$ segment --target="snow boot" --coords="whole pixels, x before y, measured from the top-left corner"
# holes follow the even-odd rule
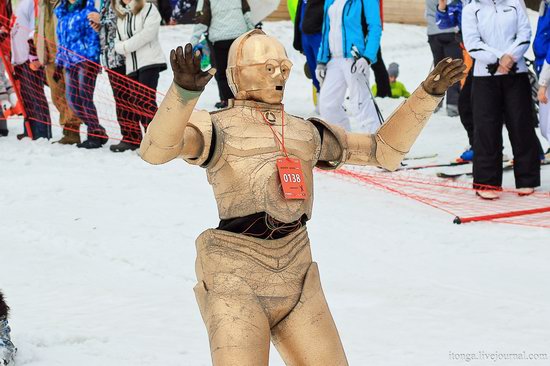
[[[79,148],[92,149],[96,149],[100,148],[108,141],[108,137],[105,135],[104,137],[90,136],[89,136],[87,140],[81,143],[78,143],[77,146]]]
[[[215,104],[215,108],[220,109],[224,109],[228,107],[228,102],[227,100],[223,100]]]
[[[2,366],[13,365],[15,354],[17,350],[11,341],[10,334],[11,330],[9,326],[8,322],[5,316],[0,318],[0,365]]]
[[[460,161],[464,161],[471,162],[473,161],[474,152],[471,147],[468,147],[461,155],[459,158]]]
[[[63,145],[71,145],[80,144],[81,140],[79,130],[79,125],[74,126],[72,125],[66,125],[64,128],[63,133],[63,137],[59,140],[52,143],[57,143]]]
[[[535,189],[531,187],[523,187],[525,188],[521,188],[517,189],[517,192],[519,196],[528,196],[534,193],[535,191]]]
[[[480,189],[476,190],[476,195],[481,198],[487,200],[495,200],[500,198],[500,195],[498,191],[494,190],[493,190]]]
[[[124,152],[129,150],[133,151],[138,149],[140,145],[136,144],[129,143],[129,142],[122,141],[118,144],[112,145],[110,146],[110,150],[113,152]]]
[[[455,117],[459,116],[459,113],[458,106],[452,105],[448,105],[446,109],[447,111],[447,115],[450,117]]]

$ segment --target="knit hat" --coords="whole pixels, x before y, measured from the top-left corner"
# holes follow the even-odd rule
[[[398,77],[399,73],[399,65],[396,63],[390,63],[388,67],[388,72],[389,76],[394,77]]]

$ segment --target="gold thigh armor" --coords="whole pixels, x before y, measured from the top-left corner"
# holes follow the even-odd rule
[[[269,358],[269,343],[271,338],[287,365],[305,366],[310,365],[347,365],[345,354],[321,287],[317,265],[312,261],[307,231],[305,227],[284,238],[276,240],[264,240],[224,231],[211,229],[200,235],[196,242],[197,250],[196,270],[198,282],[195,293],[207,329],[214,366],[267,366]]]

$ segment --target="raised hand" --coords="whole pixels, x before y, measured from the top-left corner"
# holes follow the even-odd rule
[[[171,65],[174,75],[174,82],[179,86],[187,90],[194,91],[202,91],[207,84],[214,75],[216,71],[213,67],[206,72],[201,70],[201,53],[198,51],[193,54],[193,47],[189,42],[184,48],[180,46],[175,50],[172,50],[170,54],[170,59]]]
[[[434,95],[443,95],[446,91],[446,90],[457,82],[466,77],[465,71],[466,67],[461,59],[457,59],[445,58],[437,64],[437,65],[422,84],[427,93]]]

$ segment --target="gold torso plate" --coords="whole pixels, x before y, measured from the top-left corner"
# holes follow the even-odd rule
[[[237,101],[234,107],[212,114],[212,122],[216,139],[213,157],[207,167],[208,180],[213,188],[218,207],[220,219],[227,219],[241,217],[264,211],[277,220],[288,223],[298,220],[305,214],[310,219],[313,201],[313,168],[316,164],[319,155],[321,142],[319,133],[312,123],[284,113],[284,144],[289,157],[300,159],[309,198],[302,200],[289,200],[284,198],[276,164],[277,159],[283,157],[282,147],[273,132],[282,140],[282,119],[283,113],[281,106],[264,104],[248,101]],[[268,125],[262,114],[273,122]]]

